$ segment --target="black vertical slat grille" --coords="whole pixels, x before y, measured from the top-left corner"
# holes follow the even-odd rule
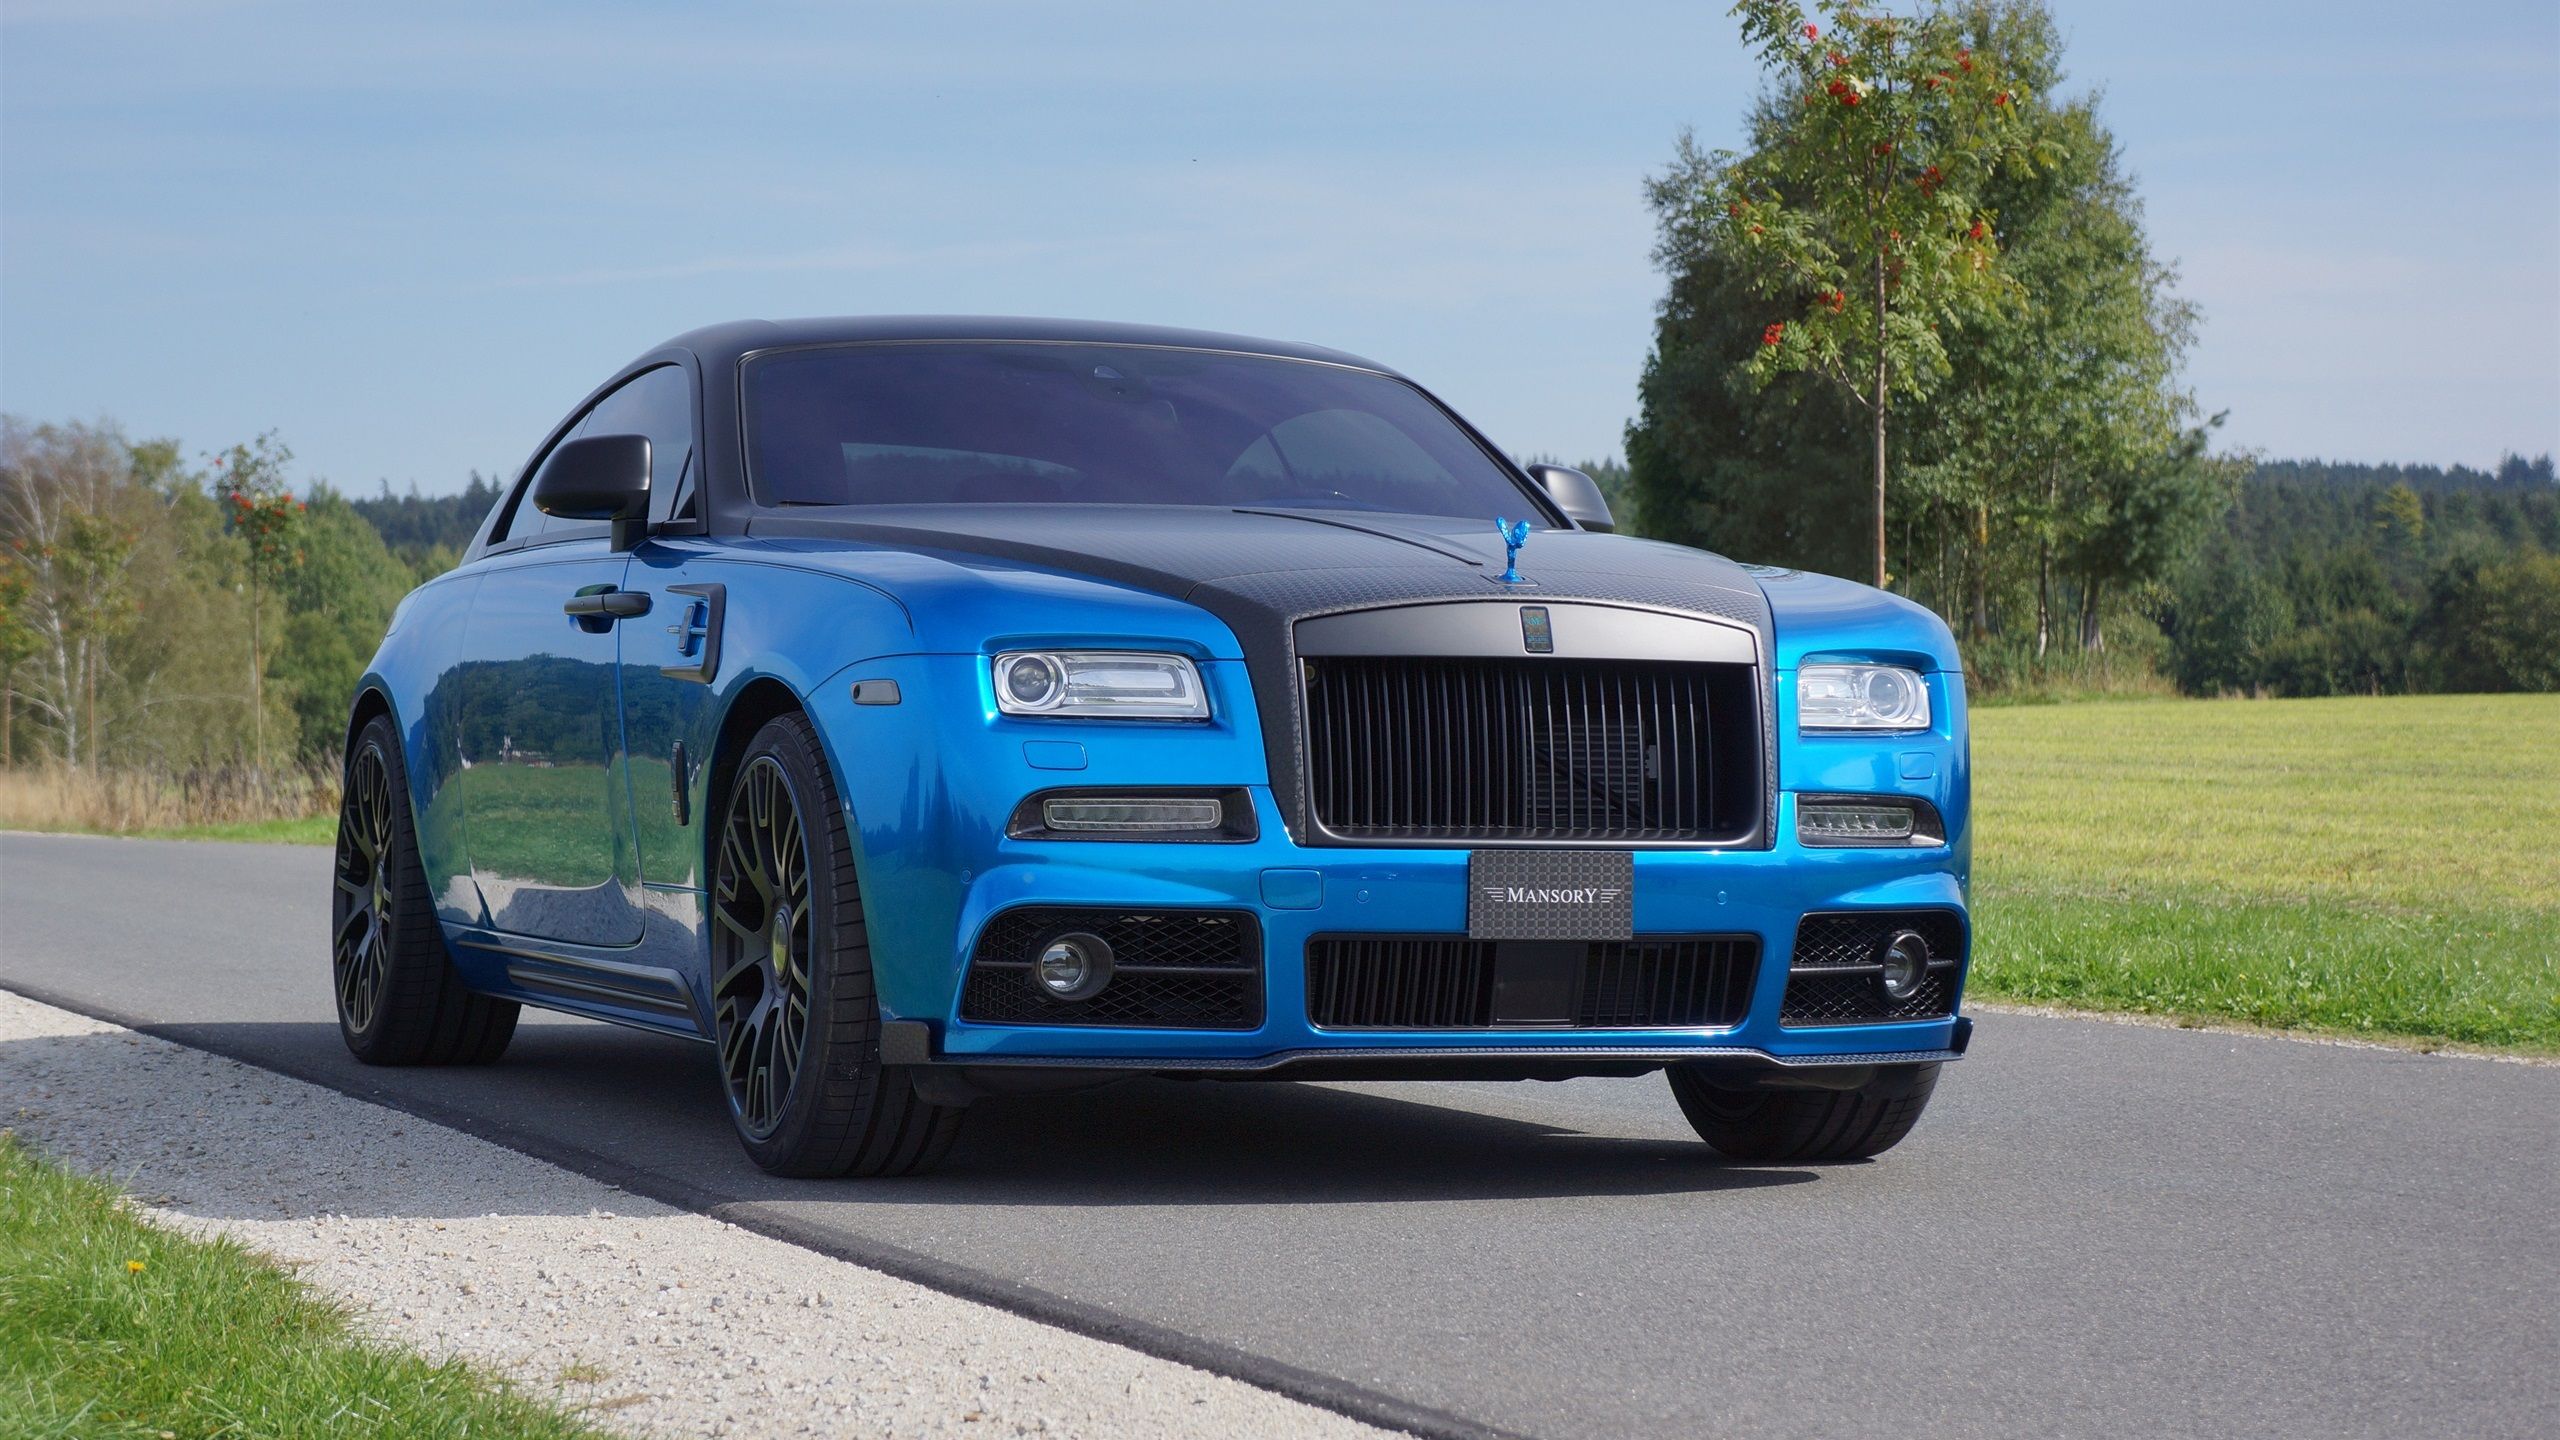
[[[1750,667],[1743,665],[1522,658],[1385,658],[1311,657],[1304,662],[1310,798],[1323,831],[1342,839],[1383,840],[1612,842],[1733,840],[1751,832],[1760,802],[1758,709]]]
[[[1323,938],[1311,943],[1308,954],[1309,1009],[1312,1022],[1320,1026],[1411,1029],[1480,1028],[1492,1025],[1494,943],[1450,938]]]
[[[1319,936],[1309,942],[1306,957],[1309,1020],[1320,1028],[1428,1030],[1493,1028],[1499,943],[1445,936]],[[1739,1024],[1747,1014],[1758,967],[1759,942],[1750,936],[1653,937],[1629,942],[1593,942],[1585,948],[1573,1028],[1608,1029],[1724,1027]]]
[[[1738,1024],[1747,1012],[1757,969],[1758,943],[1748,938],[1730,937],[1712,939],[1654,940],[1594,945],[1585,961],[1577,1023],[1597,1027],[1641,1028]]]

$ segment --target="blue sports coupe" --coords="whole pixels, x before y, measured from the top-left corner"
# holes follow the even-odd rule
[[[500,1057],[525,1003],[709,1042],[747,1154],[782,1175],[908,1174],[944,1155],[971,1100],[1160,1074],[1223,1079],[1551,1079],[1661,1072],[1702,1140],[1745,1162],[1871,1157],[1907,1135],[1972,1028],[1956,1011],[1969,947],[1966,693],[1949,629],[1925,608],[1865,586],[1615,534],[1603,495],[1580,471],[1516,463],[1410,379],[1351,354],[1227,335],[1061,321],[891,318],[734,323],[688,333],[638,358],[568,411],[495,506],[457,568],[407,596],[353,698],[335,872],[331,966],[345,1043],[370,1064],[480,1064]]]

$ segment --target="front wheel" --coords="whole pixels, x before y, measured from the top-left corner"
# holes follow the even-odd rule
[[[1892,1148],[1909,1134],[1926,1108],[1941,1070],[1935,1063],[1888,1068],[1854,1090],[1754,1089],[1719,1085],[1699,1066],[1675,1065],[1668,1070],[1672,1092],[1696,1132],[1710,1146],[1732,1159],[1760,1162],[1835,1162],[1870,1158]]]
[[[961,1111],[923,1100],[906,1068],[880,1063],[880,1029],[866,929],[845,816],[813,727],[800,715],[784,715],[763,726],[740,758],[712,841],[711,950],[715,1036],[732,1119],[749,1157],[769,1172],[792,1176],[886,1176],[921,1172],[939,1161],[956,1135]]]

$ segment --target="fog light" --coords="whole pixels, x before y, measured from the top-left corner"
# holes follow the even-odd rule
[[[1077,932],[1054,937],[1045,945],[1033,969],[1037,982],[1047,997],[1064,1002],[1083,1001],[1099,993],[1109,983],[1112,973],[1112,953],[1108,944],[1095,934]]]
[[[1880,985],[1888,1002],[1898,1004],[1909,1001],[1919,993],[1927,977],[1930,955],[1926,941],[1916,932],[1904,930],[1895,933],[1887,941],[1880,954]]]
[[[1797,823],[1799,843],[1811,847],[1879,847],[1944,845],[1945,837],[1934,807],[1921,800],[1886,796],[1804,795],[1797,798]]]
[[[1193,798],[1053,798],[1043,802],[1043,821],[1047,829],[1064,832],[1107,832],[1112,833],[1214,831],[1223,827],[1224,804],[1216,797]]]

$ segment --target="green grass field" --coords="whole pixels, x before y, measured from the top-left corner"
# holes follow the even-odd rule
[[[458,1363],[434,1363],[358,1336],[343,1315],[269,1263],[227,1242],[202,1242],[142,1223],[108,1187],[38,1159],[0,1130],[0,1434],[32,1440],[166,1440],[170,1436],[314,1440],[366,1437],[437,1440],[507,1437],[559,1440],[608,1434]]]
[[[2116,703],[1984,710],[1975,714],[1976,997],[2542,1052],[2560,1052],[2560,695]]]

